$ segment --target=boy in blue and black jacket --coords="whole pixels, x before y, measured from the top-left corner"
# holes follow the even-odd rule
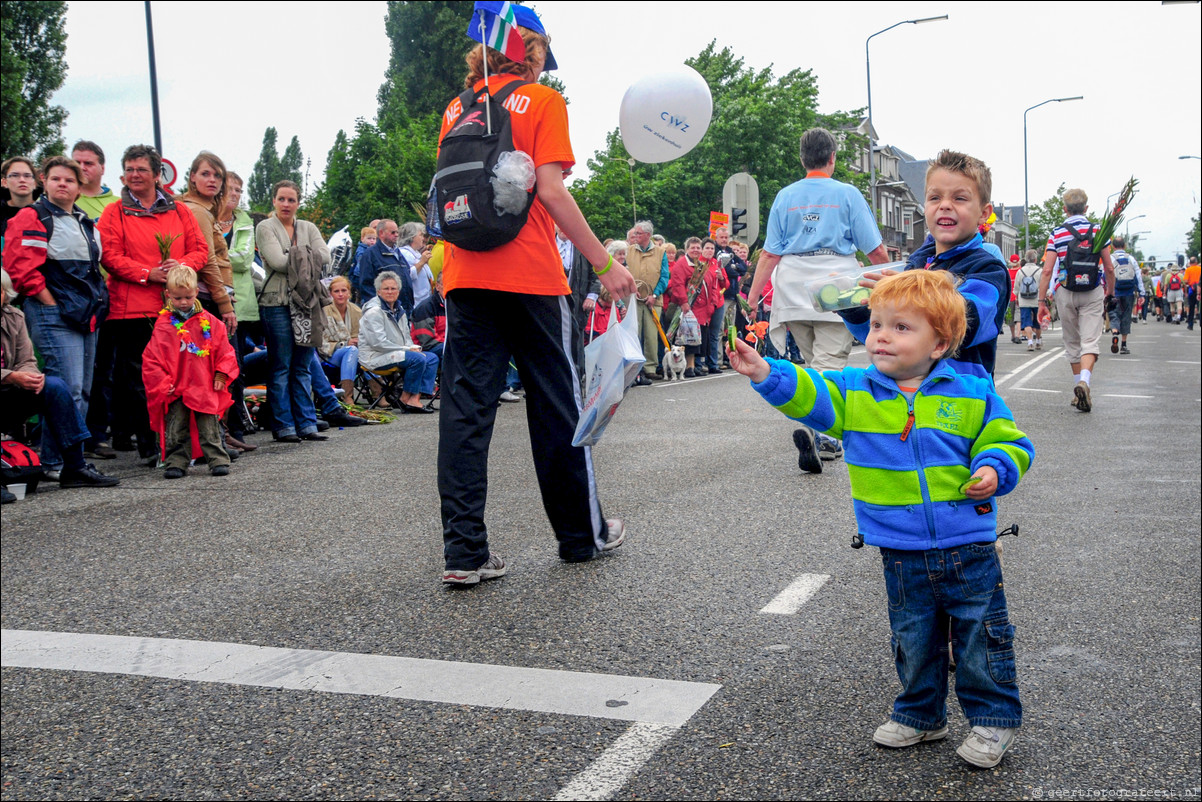
[[[944,738],[947,733],[948,623],[954,636],[956,693],[973,730],[957,751],[968,762],[981,767],[997,766],[1012,743],[1022,718],[1013,647],[1014,627],[1010,624],[999,559],[995,549],[997,513],[994,496],[1012,492],[1032,461],[1033,445],[1016,424],[989,377],[955,371],[952,360],[968,329],[966,302],[948,271],[908,271],[881,279],[869,300],[870,315],[865,341],[873,366],[820,373],[781,361],[766,361],[741,340],[729,357],[733,368],[753,380],[753,388],[790,418],[843,440],[858,530],[865,543],[881,548],[896,668],[903,688],[890,717],[874,734],[875,743],[896,748]]]
[[[967,302],[967,333],[959,354],[949,359],[949,364],[959,373],[992,378],[995,367],[997,344],[1011,292],[1010,276],[1003,261],[984,247],[983,234],[987,229],[994,209],[989,201],[992,189],[991,172],[983,162],[965,154],[944,149],[929,165],[926,176],[924,214],[929,235],[923,245],[911,255],[906,269],[946,270],[959,279],[958,289]],[[869,312],[865,307],[839,313],[854,336],[863,343],[868,331]]]

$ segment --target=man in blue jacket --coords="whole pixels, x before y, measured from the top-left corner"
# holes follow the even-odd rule
[[[401,256],[397,246],[399,239],[399,228],[395,220],[385,219],[377,224],[378,242],[368,250],[361,261],[359,271],[360,306],[364,305],[376,295],[375,286],[375,278],[381,271],[394,271],[401,278],[401,293],[398,301],[405,311],[406,316],[412,319],[414,302],[409,267]]]

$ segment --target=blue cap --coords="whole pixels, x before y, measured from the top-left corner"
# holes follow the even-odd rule
[[[547,33],[537,14],[527,6],[515,4],[508,4],[513,13],[516,24],[549,38]],[[478,11],[484,11],[494,15],[498,15],[506,3],[489,0],[477,0],[474,6],[473,15],[467,34],[474,41],[483,42],[483,33],[476,28],[479,22]],[[543,70],[548,71],[557,69],[557,62],[548,46]]]

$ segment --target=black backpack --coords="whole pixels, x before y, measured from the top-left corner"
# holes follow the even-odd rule
[[[1100,269],[1101,252],[1093,252],[1092,247],[1092,226],[1086,234],[1081,234],[1071,224],[1064,227],[1073,238],[1068,244],[1066,256],[1062,263],[1066,271],[1065,288],[1071,291],[1080,292],[1090,291],[1097,287]]]
[[[502,153],[514,151],[510,114],[503,104],[516,89],[531,82],[514,80],[494,93],[478,93],[470,89],[459,96],[463,111],[454,125],[441,142],[435,175],[431,183],[427,219],[432,233],[465,250],[486,251],[513,241],[525,224],[536,193],[529,191],[521,213],[501,214],[494,205],[493,170]],[[491,116],[492,134],[487,133],[486,121]]]

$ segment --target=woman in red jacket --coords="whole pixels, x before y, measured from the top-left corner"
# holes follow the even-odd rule
[[[705,345],[708,341],[709,328],[708,323],[716,308],[724,303],[722,282],[725,278],[725,273],[713,257],[713,240],[706,240],[711,246],[709,258],[704,255],[702,239],[691,237],[685,241],[685,253],[672,267],[667,294],[669,302],[677,306],[690,308],[700,325],[701,335],[701,345],[686,345],[687,367],[685,373],[686,379],[707,373],[705,367],[695,367],[696,356],[704,354]]]
[[[102,245],[101,262],[109,274],[110,309],[100,339],[110,338],[114,349],[112,404],[114,433],[137,434],[139,455],[157,462],[159,443],[150,426],[142,374],[142,355],[164,302],[163,290],[169,270],[182,264],[199,273],[207,265],[209,248],[193,214],[160,189],[161,158],[153,146],[133,145],[122,156],[125,183],[120,202],[107,205],[97,225]],[[103,433],[93,432],[98,439]]]

